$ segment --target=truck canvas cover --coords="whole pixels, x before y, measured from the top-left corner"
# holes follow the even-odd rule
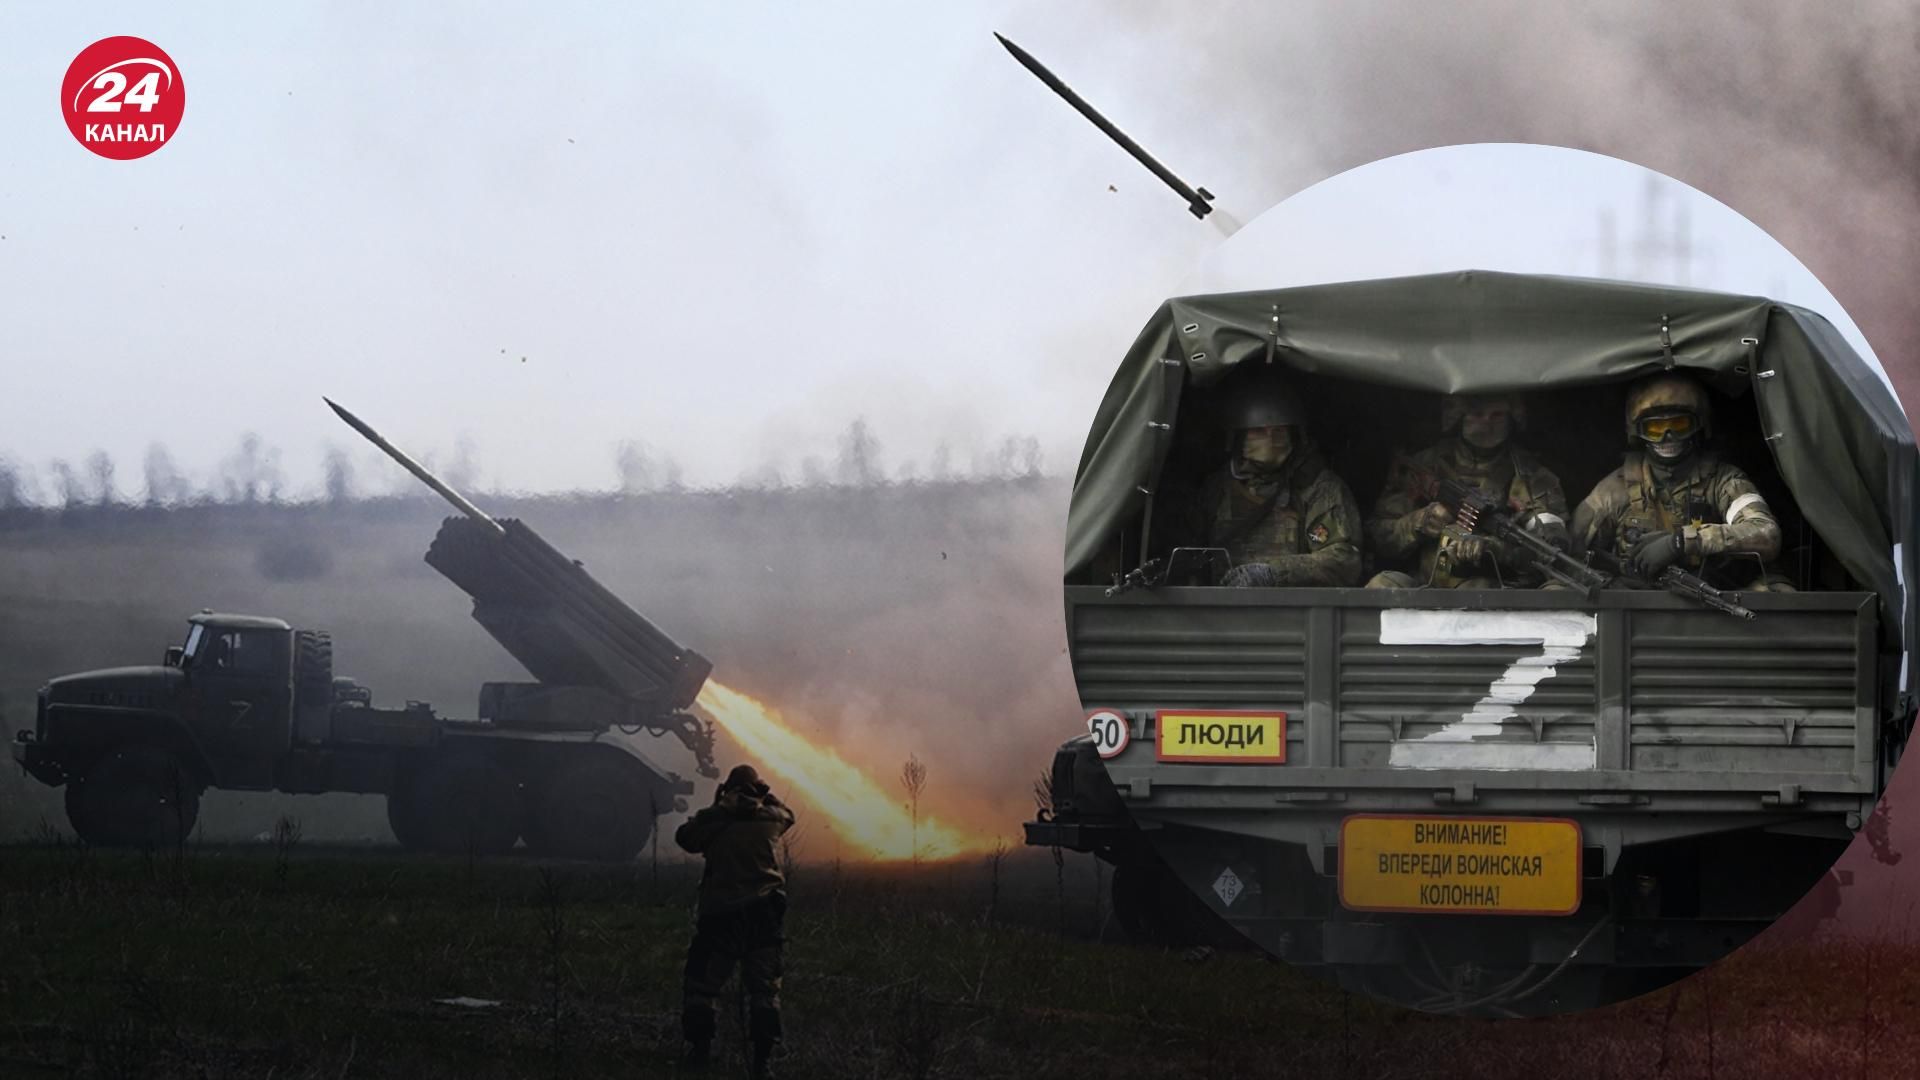
[[[1882,643],[1885,652],[1905,652],[1916,638],[1904,584],[1913,579],[1916,520],[1914,439],[1908,421],[1887,385],[1824,317],[1807,309],[1762,298],[1610,281],[1465,270],[1455,273],[1177,298],[1165,302],[1136,338],[1099,407],[1076,474],[1068,526],[1066,574],[1085,576],[1098,552],[1139,516],[1168,451],[1167,426],[1174,422],[1183,390],[1210,387],[1241,363],[1272,361],[1295,371],[1440,394],[1557,390],[1621,381],[1670,368],[1688,371],[1734,399],[1753,395],[1776,468],[1806,517],[1847,572],[1880,597],[1880,625],[1901,639]]]

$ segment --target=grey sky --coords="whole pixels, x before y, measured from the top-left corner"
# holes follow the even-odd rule
[[[1140,75],[1157,48],[1154,27],[1092,4],[562,6],[391,9],[381,5],[278,6],[185,11],[141,5],[7,7],[0,34],[0,344],[10,383],[0,408],[0,453],[40,469],[102,449],[117,459],[122,494],[138,494],[140,457],[159,440],[203,483],[249,429],[280,448],[293,492],[317,490],[324,447],[349,447],[366,479],[375,459],[319,405],[323,392],[352,407],[402,445],[444,463],[466,439],[483,489],[610,488],[623,439],[673,454],[693,485],[725,484],[771,464],[795,481],[809,456],[830,466],[847,423],[865,415],[891,468],[928,461],[943,442],[961,470],[1011,436],[1038,435],[1051,469],[1070,468],[1115,362],[1160,298],[1177,291],[1220,238],[1002,53],[991,31],[1006,31],[1243,220],[1291,188],[1254,168],[1244,128],[1173,124]],[[189,98],[178,139],[147,159],[116,163],[91,156],[68,136],[55,101],[65,66],[86,43],[115,33],[153,39],[178,62]],[[1630,236],[1635,185],[1570,177],[1535,182],[1559,228],[1511,228],[1514,198],[1455,184],[1463,222],[1483,218],[1523,261],[1531,241],[1559,272],[1591,273],[1597,201],[1619,199],[1622,237]],[[1365,236],[1416,261],[1458,264],[1435,229]],[[1326,185],[1326,220],[1365,220],[1377,190]],[[1360,236],[1319,233],[1307,262],[1343,267]],[[1702,244],[1732,269],[1746,248],[1699,213]],[[1790,298],[1819,308],[1821,298],[1795,284]]]

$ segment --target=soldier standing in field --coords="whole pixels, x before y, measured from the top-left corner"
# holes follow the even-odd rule
[[[1516,395],[1451,396],[1442,404],[1442,440],[1415,454],[1397,458],[1365,528],[1376,556],[1412,567],[1412,572],[1386,569],[1367,581],[1368,588],[1487,588],[1540,585],[1541,577],[1514,566],[1499,540],[1471,534],[1455,523],[1458,510],[1436,501],[1436,486],[1441,479],[1453,479],[1474,487],[1514,510],[1519,523],[1563,550],[1569,547],[1566,498],[1559,478],[1511,437],[1524,424],[1524,402]]]
[[[1730,585],[1756,591],[1793,591],[1789,582],[1767,572],[1781,547],[1781,529],[1761,495],[1742,469],[1722,461],[1705,445],[1711,434],[1711,403],[1703,386],[1691,377],[1670,372],[1642,380],[1628,390],[1625,427],[1631,449],[1621,467],[1603,479],[1577,508],[1572,528],[1580,551],[1609,550],[1632,572],[1650,582],[1672,564],[1697,572],[1714,556],[1739,557],[1747,565],[1729,574]]]
[[[1345,482],[1331,470],[1305,429],[1306,409],[1289,387],[1272,374],[1261,371],[1245,378],[1231,416],[1232,444],[1228,467],[1209,481],[1200,495],[1207,546],[1226,548],[1234,564],[1222,584],[1239,587],[1290,586],[1353,587],[1361,574],[1360,521],[1357,504]]]
[[[779,993],[782,971],[783,930],[787,899],[775,849],[778,838],[794,825],[794,813],[774,796],[751,765],[735,767],[716,791],[715,801],[677,828],[674,839],[684,850],[705,857],[696,928],[686,959],[682,1024],[688,1047],[686,1063],[697,1068],[708,1063],[717,1020],[717,1000],[738,964],[750,1002],[749,1037],[752,1043],[751,1076],[768,1077],[770,1057],[782,1037]]]

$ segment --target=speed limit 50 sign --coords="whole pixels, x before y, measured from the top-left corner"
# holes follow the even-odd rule
[[[1102,759],[1111,759],[1125,750],[1130,742],[1130,723],[1126,717],[1112,710],[1100,710],[1087,715],[1086,722],[1097,752]]]

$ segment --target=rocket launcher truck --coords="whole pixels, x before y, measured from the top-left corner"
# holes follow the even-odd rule
[[[344,409],[327,402],[346,421],[462,512],[443,523],[424,560],[473,598],[473,618],[534,676],[532,682],[488,682],[480,688],[477,720],[445,718],[424,702],[379,708],[367,687],[333,672],[331,635],[274,618],[203,611],[189,618],[185,643],[167,649],[162,664],[91,671],[54,678],[39,690],[35,725],[18,733],[12,755],[35,779],[65,789],[66,812],[76,833],[91,844],[176,844],[192,832],[206,787],[306,794],[344,792],[384,794],[393,833],[407,848],[463,854],[505,853],[522,840],[538,855],[625,861],[643,849],[660,815],[685,809],[694,784],[644,754],[631,736],[675,734],[694,753],[700,773],[714,777],[711,726],[686,713],[712,669],[709,661],[674,641],[520,521],[491,518]]]

